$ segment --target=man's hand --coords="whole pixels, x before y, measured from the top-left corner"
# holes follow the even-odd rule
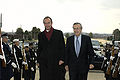
[[[35,68],[31,67],[31,71],[34,71],[34,69]]]
[[[92,65],[91,63],[89,66],[89,69],[93,69],[94,67],[93,63]]]
[[[24,65],[28,65],[26,64],[28,63],[23,61],[22,64]]]
[[[15,68],[17,68],[17,65],[13,62],[10,64]]]
[[[61,60],[60,60],[59,63],[59,65],[61,65],[65,62]]]
[[[65,67],[66,72],[67,71],[69,71],[69,68],[67,64]]]

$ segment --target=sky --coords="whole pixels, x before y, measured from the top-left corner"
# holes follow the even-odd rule
[[[24,31],[27,30],[29,31],[32,30],[32,27],[36,26],[36,27],[41,29],[42,32],[44,30],[43,19],[46,16],[50,16],[53,20],[53,27],[56,29],[62,30],[64,32],[73,32],[72,26],[74,22],[79,22],[82,24],[83,28],[83,30],[81,31],[89,33],[91,32],[94,33],[113,33],[113,30],[118,29],[120,29],[120,0],[0,0],[0,13],[2,13],[3,21],[2,31],[9,32],[15,32],[18,27],[21,27]]]

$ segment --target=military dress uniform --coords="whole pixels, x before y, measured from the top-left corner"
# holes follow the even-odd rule
[[[31,58],[30,52],[25,50],[25,54],[26,60],[25,64],[23,62],[23,76],[24,80],[30,80],[31,78],[31,64],[30,60],[31,62],[30,58]],[[25,66],[26,64],[27,65],[27,69],[26,70]]]
[[[115,67],[116,62],[118,57],[118,53],[116,53],[115,56],[115,58],[113,59],[111,72],[111,76],[112,80],[117,80],[117,78],[113,78],[112,75],[113,71]]]
[[[0,58],[0,80],[1,80],[1,71],[2,63],[1,65],[2,62]]]
[[[120,52],[118,52],[118,56],[116,61],[114,67],[112,75],[113,78],[114,76],[113,80],[120,80]]]
[[[16,55],[17,61],[17,62],[15,60],[16,65],[17,63],[18,62],[17,68],[14,69],[14,80],[21,80],[21,74],[22,64],[23,58],[22,54],[21,49],[19,46],[14,45],[14,50],[16,51],[14,51]],[[18,70],[18,68],[19,68],[19,69]]]
[[[29,48],[30,56],[31,69],[31,76],[32,80],[35,80],[36,66],[36,59],[37,61],[34,50],[31,48]]]
[[[105,74],[108,64],[108,63],[110,59],[110,53],[111,55],[110,49],[106,49],[105,52],[104,60],[102,64],[102,67],[101,68],[104,72]]]
[[[119,73],[117,79],[118,80],[120,80],[120,65],[119,67],[118,71],[119,69]]]
[[[1,73],[3,74],[1,74],[2,78],[1,80],[10,80],[13,76],[13,74],[12,65],[11,65],[13,60],[12,59],[11,49],[10,48],[8,44],[3,42],[2,44],[3,46],[3,50],[5,55],[6,61],[6,67],[2,67]]]
[[[106,80],[115,80],[117,79],[112,77],[113,70],[115,66],[115,64],[117,60],[118,56],[118,52],[114,54],[114,58],[112,60],[112,64],[111,71],[110,75],[106,74],[107,69],[108,65],[106,68],[105,74]],[[108,56],[109,60],[111,59],[111,56]],[[114,51],[116,50],[115,48]],[[110,54],[112,54],[111,52]]]
[[[105,51],[104,62],[102,68],[102,69],[104,72],[106,80],[109,80],[110,76],[106,74],[106,71],[110,60],[111,52],[112,45],[108,44],[106,44]]]

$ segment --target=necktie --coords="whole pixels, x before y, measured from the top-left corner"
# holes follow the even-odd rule
[[[79,56],[80,48],[80,44],[77,36],[76,41],[76,52],[77,58]]]

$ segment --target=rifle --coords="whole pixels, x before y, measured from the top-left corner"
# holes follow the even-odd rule
[[[14,44],[12,44],[12,52],[14,56],[15,61],[17,65],[17,69],[20,73],[20,69],[18,61],[16,55],[15,51]]]
[[[101,70],[103,70],[104,72],[105,68],[105,64],[107,63],[107,59],[105,55],[104,58],[104,59],[101,66]],[[106,54],[107,50],[107,48],[105,51]],[[105,60],[105,58],[106,58],[106,59]]]
[[[106,44],[105,51],[104,49],[105,54],[104,59],[101,66],[101,70],[105,71],[107,67],[108,55],[109,53],[110,55],[110,45]]]
[[[0,16],[0,56],[1,54],[4,58],[2,60],[2,67],[6,67],[6,62],[5,55],[3,49],[2,41],[1,34],[2,22],[2,13]]]
[[[25,54],[24,43],[24,39],[22,45],[23,51],[22,49],[23,55],[23,61],[26,62],[27,62],[26,55]],[[25,64],[25,70],[28,70],[28,64]]]
[[[120,57],[118,56],[117,60],[115,64],[115,66],[113,70],[112,76],[113,78],[117,78],[119,73],[120,60]],[[120,52],[118,53],[119,54],[120,54]]]
[[[105,68],[105,64],[107,63],[107,60],[103,60],[101,67],[101,71],[102,69],[104,72]]]
[[[110,59],[106,72],[107,75],[110,75],[111,73],[112,64],[112,60]],[[115,53],[114,52],[114,42],[113,40],[112,52],[111,56],[114,57]]]

